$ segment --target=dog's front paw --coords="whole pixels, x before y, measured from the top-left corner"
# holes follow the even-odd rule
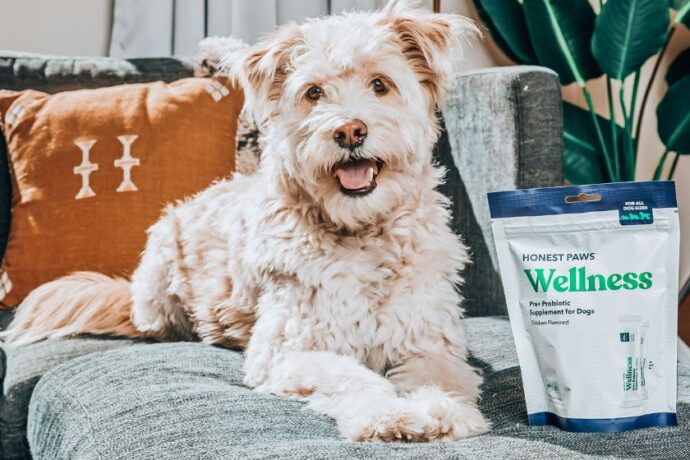
[[[375,441],[392,442],[397,441],[416,442],[428,440],[427,429],[432,421],[428,415],[420,411],[400,398],[397,404],[384,408],[380,406],[370,413],[363,413],[345,426],[340,425],[344,435],[353,441]]]
[[[455,441],[479,435],[488,432],[491,426],[478,409],[472,404],[459,397],[454,397],[436,387],[423,387],[410,395],[410,399],[424,408],[432,421],[425,429],[429,440],[436,441]]]
[[[490,429],[490,424],[484,417],[478,409],[472,405],[457,402],[453,404],[441,405],[430,408],[429,414],[432,419],[432,423],[427,430],[430,440],[441,441],[455,441],[472,437],[488,432]]]

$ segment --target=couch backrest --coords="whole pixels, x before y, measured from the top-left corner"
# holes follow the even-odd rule
[[[556,75],[548,69],[533,67],[505,67],[459,74],[442,110],[445,128],[436,148],[436,160],[449,171],[442,191],[452,199],[453,229],[462,235],[472,254],[473,262],[465,271],[465,284],[462,290],[467,316],[506,314],[505,304],[494,254],[486,196],[486,192],[495,190],[561,185],[562,131],[560,87]],[[194,75],[193,60],[186,58],[153,58],[124,60],[109,58],[71,58],[0,51],[0,89],[14,90],[35,89],[51,93],[68,90],[161,80],[169,81]],[[0,254],[4,253],[10,226],[11,186],[4,140],[0,135]]]

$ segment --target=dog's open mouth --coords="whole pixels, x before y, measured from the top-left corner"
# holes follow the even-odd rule
[[[334,174],[339,184],[341,191],[346,194],[360,196],[365,195],[373,191],[377,185],[376,180],[384,163],[379,160],[369,159],[359,159],[342,162],[336,165],[334,169]]]

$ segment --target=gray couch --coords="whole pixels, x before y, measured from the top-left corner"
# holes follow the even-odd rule
[[[119,338],[87,337],[48,341],[21,348],[4,347],[2,372],[3,392],[0,402],[0,458],[73,459],[302,458],[588,458],[593,457],[690,458],[689,410],[690,396],[690,369],[679,369],[679,427],[610,434],[571,434],[552,427],[528,427],[521,381],[493,252],[485,194],[489,190],[555,185],[560,184],[562,142],[559,83],[554,73],[542,68],[513,67],[459,74],[447,104],[442,110],[446,129],[437,146],[437,161],[449,169],[443,192],[453,199],[454,229],[462,235],[472,250],[475,263],[466,270],[466,323],[473,363],[482,368],[486,379],[481,406],[495,427],[489,434],[461,442],[441,444],[410,444],[352,443],[341,439],[332,420],[305,409],[301,403],[255,393],[242,385],[242,354],[198,343],[156,343]],[[0,52],[0,89],[34,88],[50,92],[139,81],[170,80],[193,74],[189,59],[151,59],[133,60],[60,58]],[[4,250],[9,224],[11,191],[4,148],[0,140],[0,250]],[[0,316],[0,327],[10,319],[11,311]]]

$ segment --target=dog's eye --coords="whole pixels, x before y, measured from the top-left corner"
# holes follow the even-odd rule
[[[387,85],[384,83],[382,79],[378,78],[375,78],[371,83],[371,85],[375,93],[382,95],[387,93],[389,89]]]
[[[323,91],[320,87],[316,86],[312,86],[307,90],[306,95],[308,99],[315,101],[319,100],[322,96],[323,95]]]

